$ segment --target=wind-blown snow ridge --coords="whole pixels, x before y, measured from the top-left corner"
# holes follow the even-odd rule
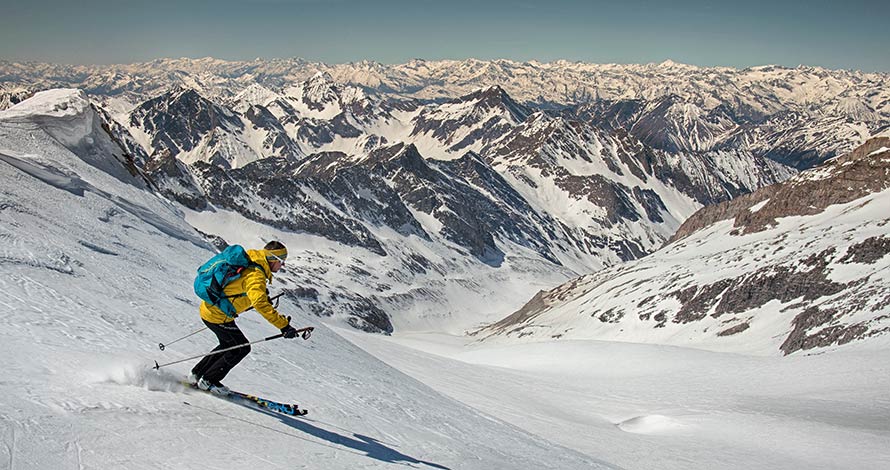
[[[39,92],[29,99],[10,108],[3,113],[3,119],[12,119],[21,117],[44,116],[58,117],[74,116],[84,113],[91,103],[83,91],[78,89],[54,89]]]

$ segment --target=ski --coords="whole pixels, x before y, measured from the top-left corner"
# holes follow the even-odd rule
[[[308,410],[299,408],[297,404],[289,404],[277,402],[245,393],[230,390],[229,397],[235,397],[242,400],[249,401],[265,409],[293,416],[303,416],[307,414]]]
[[[195,384],[184,382],[182,383],[192,389],[196,390],[224,399],[246,402],[250,404],[255,405],[260,408],[292,416],[304,416],[308,414],[308,410],[300,408],[297,404],[284,403],[278,402],[246,393],[230,390],[229,395],[222,395],[198,388]]]

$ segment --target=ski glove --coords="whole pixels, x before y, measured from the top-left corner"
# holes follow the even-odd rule
[[[293,327],[290,325],[286,325],[285,327],[281,328],[281,334],[282,332],[284,338],[286,338],[290,339],[295,338],[298,334],[297,330]]]

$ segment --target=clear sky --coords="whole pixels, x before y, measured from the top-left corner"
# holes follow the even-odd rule
[[[574,60],[597,63],[645,63],[671,60],[703,66],[803,65],[890,72],[890,2],[851,0],[737,0],[729,2],[698,0],[609,0],[322,0],[16,0],[0,8],[0,60],[90,64],[129,63],[168,57],[214,57],[233,60],[300,57],[308,60],[338,63],[367,59],[389,64],[415,59],[453,59]]]

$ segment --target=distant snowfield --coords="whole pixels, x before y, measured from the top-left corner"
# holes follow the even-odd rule
[[[371,354],[451,398],[568,448],[630,469],[801,469],[890,468],[890,395],[890,352],[858,349],[855,345],[829,354],[785,357],[758,357],[665,346],[597,341],[561,341],[502,346],[475,346],[465,338],[439,335],[396,335],[390,339],[337,330]]]

